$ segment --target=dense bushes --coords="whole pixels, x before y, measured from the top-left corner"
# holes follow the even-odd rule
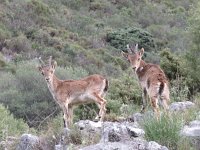
[[[26,132],[26,134],[30,130],[28,126],[22,119],[18,119],[18,120],[14,118],[12,114],[1,104],[0,105],[0,119],[1,117],[0,122],[0,140],[2,141],[7,140],[5,139],[11,136],[16,136],[21,135],[21,134]],[[31,130],[33,131],[32,128]]]
[[[132,72],[127,73],[129,74],[124,74],[119,77],[120,78],[115,79],[111,79],[110,84],[109,92],[108,94],[109,98],[115,101],[117,101],[121,103],[122,104],[129,104],[131,103],[139,105],[140,103],[141,97],[141,93],[139,84],[137,80],[136,75],[134,78],[134,73]]]
[[[108,33],[107,36],[107,40],[111,45],[120,50],[124,50],[125,49],[127,44],[132,43],[138,43],[141,48],[142,46],[145,50],[150,51],[151,51],[155,50],[155,46],[152,35],[146,31],[143,30],[138,28],[125,28],[123,29],[118,30]]]

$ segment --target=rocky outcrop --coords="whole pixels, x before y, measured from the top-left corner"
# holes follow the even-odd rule
[[[29,134],[23,134],[20,139],[20,142],[16,150],[31,150],[40,149],[40,144],[39,144],[40,142],[39,137]]]
[[[185,101],[183,102],[175,102],[170,105],[169,110],[172,111],[185,111],[187,109],[194,107],[195,105],[193,102],[189,101]]]
[[[120,122],[122,123],[116,122],[106,122],[102,123],[98,122],[94,122],[87,120],[83,120],[76,123],[76,126],[80,129],[81,133],[86,135],[92,132],[94,133],[92,134],[99,134],[101,135],[101,139],[99,143],[94,145],[89,146],[79,149],[82,150],[102,150],[100,149],[107,150],[135,150],[168,150],[166,147],[162,146],[155,142],[147,142],[147,141],[143,139],[145,133],[143,129],[141,129],[137,123],[138,122]]]
[[[145,133],[144,130],[141,129],[137,123],[124,122],[118,123],[120,122],[102,122],[104,123],[99,122],[95,122],[87,120],[81,120],[75,124],[80,130],[83,135],[85,134],[86,135],[91,132],[96,134],[100,134],[101,136],[101,141],[108,142],[117,142],[122,141],[129,140],[133,137],[143,137]]]
[[[184,136],[188,137],[192,140],[191,141],[196,149],[199,150],[200,150],[200,120],[195,120],[191,122],[190,121],[189,125],[184,126],[181,132],[181,135]]]
[[[88,146],[80,149],[78,150],[167,150],[169,149],[164,146],[162,146],[155,142],[148,142],[144,140],[137,138],[135,138],[130,141],[118,142],[101,142],[97,144]]]

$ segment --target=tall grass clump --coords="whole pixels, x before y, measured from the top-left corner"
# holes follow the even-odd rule
[[[162,145],[166,146],[170,149],[172,150],[176,150],[178,146],[177,144],[181,137],[180,136],[180,132],[182,125],[182,118],[180,118],[180,116],[172,114],[169,116],[171,117],[163,115],[158,121],[155,117],[146,117],[142,123],[142,125],[145,131],[145,138],[149,141],[155,141]]]

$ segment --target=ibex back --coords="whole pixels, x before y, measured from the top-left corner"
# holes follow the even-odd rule
[[[122,51],[122,55],[129,61],[132,68],[136,74],[143,91],[143,106],[141,110],[141,112],[144,112],[147,104],[147,99],[148,99],[147,95],[149,95],[149,96],[153,109],[157,116],[158,119],[160,114],[159,109],[159,97],[160,99],[162,104],[166,112],[168,109],[168,104],[170,99],[169,96],[169,88],[168,81],[164,73],[158,65],[154,64],[147,63],[141,59],[144,53],[144,49],[143,48],[139,51],[137,51],[138,47],[137,43],[136,45],[129,47],[129,45],[127,45],[128,51],[128,53],[126,53]]]
[[[96,119],[100,119],[102,122],[106,111],[106,101],[104,98],[105,94],[108,89],[108,80],[102,76],[97,74],[88,76],[82,79],[78,80],[59,80],[54,74],[57,63],[54,60],[53,64],[50,56],[49,60],[49,64],[45,65],[43,61],[40,59],[41,64],[38,68],[44,77],[47,83],[47,85],[54,99],[59,105],[62,109],[64,114],[64,126],[67,127],[72,124],[73,118],[72,119],[73,114],[73,110],[74,106],[82,104],[91,103],[96,103],[100,109],[99,113]]]

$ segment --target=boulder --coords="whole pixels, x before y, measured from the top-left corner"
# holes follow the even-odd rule
[[[190,121],[189,125],[184,126],[182,130],[181,131],[181,135],[185,136],[190,138],[192,143],[193,143],[194,147],[199,150],[200,148],[200,120],[195,120],[191,122]]]
[[[137,123],[129,122],[120,122],[122,123],[116,122],[94,122],[87,120],[81,120],[75,124],[80,130],[83,135],[87,135],[92,133],[101,135],[101,142],[117,142],[122,141],[129,140],[134,137],[143,137],[145,133],[144,130],[141,129]]]
[[[40,149],[40,142],[39,137],[29,134],[23,134],[20,139],[20,142],[17,148],[17,150],[28,150],[26,149],[31,150]]]
[[[175,102],[170,105],[169,108],[170,111],[185,111],[187,109],[191,108],[195,106],[195,103],[194,103],[190,101],[186,101],[182,102]]]
[[[142,139],[136,138],[135,138],[130,141],[118,142],[101,142],[97,144],[88,146],[80,149],[78,150],[167,150],[169,149],[164,146],[162,146],[157,143],[152,141],[150,142],[148,142]]]
[[[128,120],[132,122],[139,122],[143,120],[144,118],[144,114],[140,113],[134,113],[134,114],[128,117]]]
[[[154,141],[150,141],[150,143],[149,141],[146,147],[146,150],[168,150],[168,148],[164,146],[160,145]]]

